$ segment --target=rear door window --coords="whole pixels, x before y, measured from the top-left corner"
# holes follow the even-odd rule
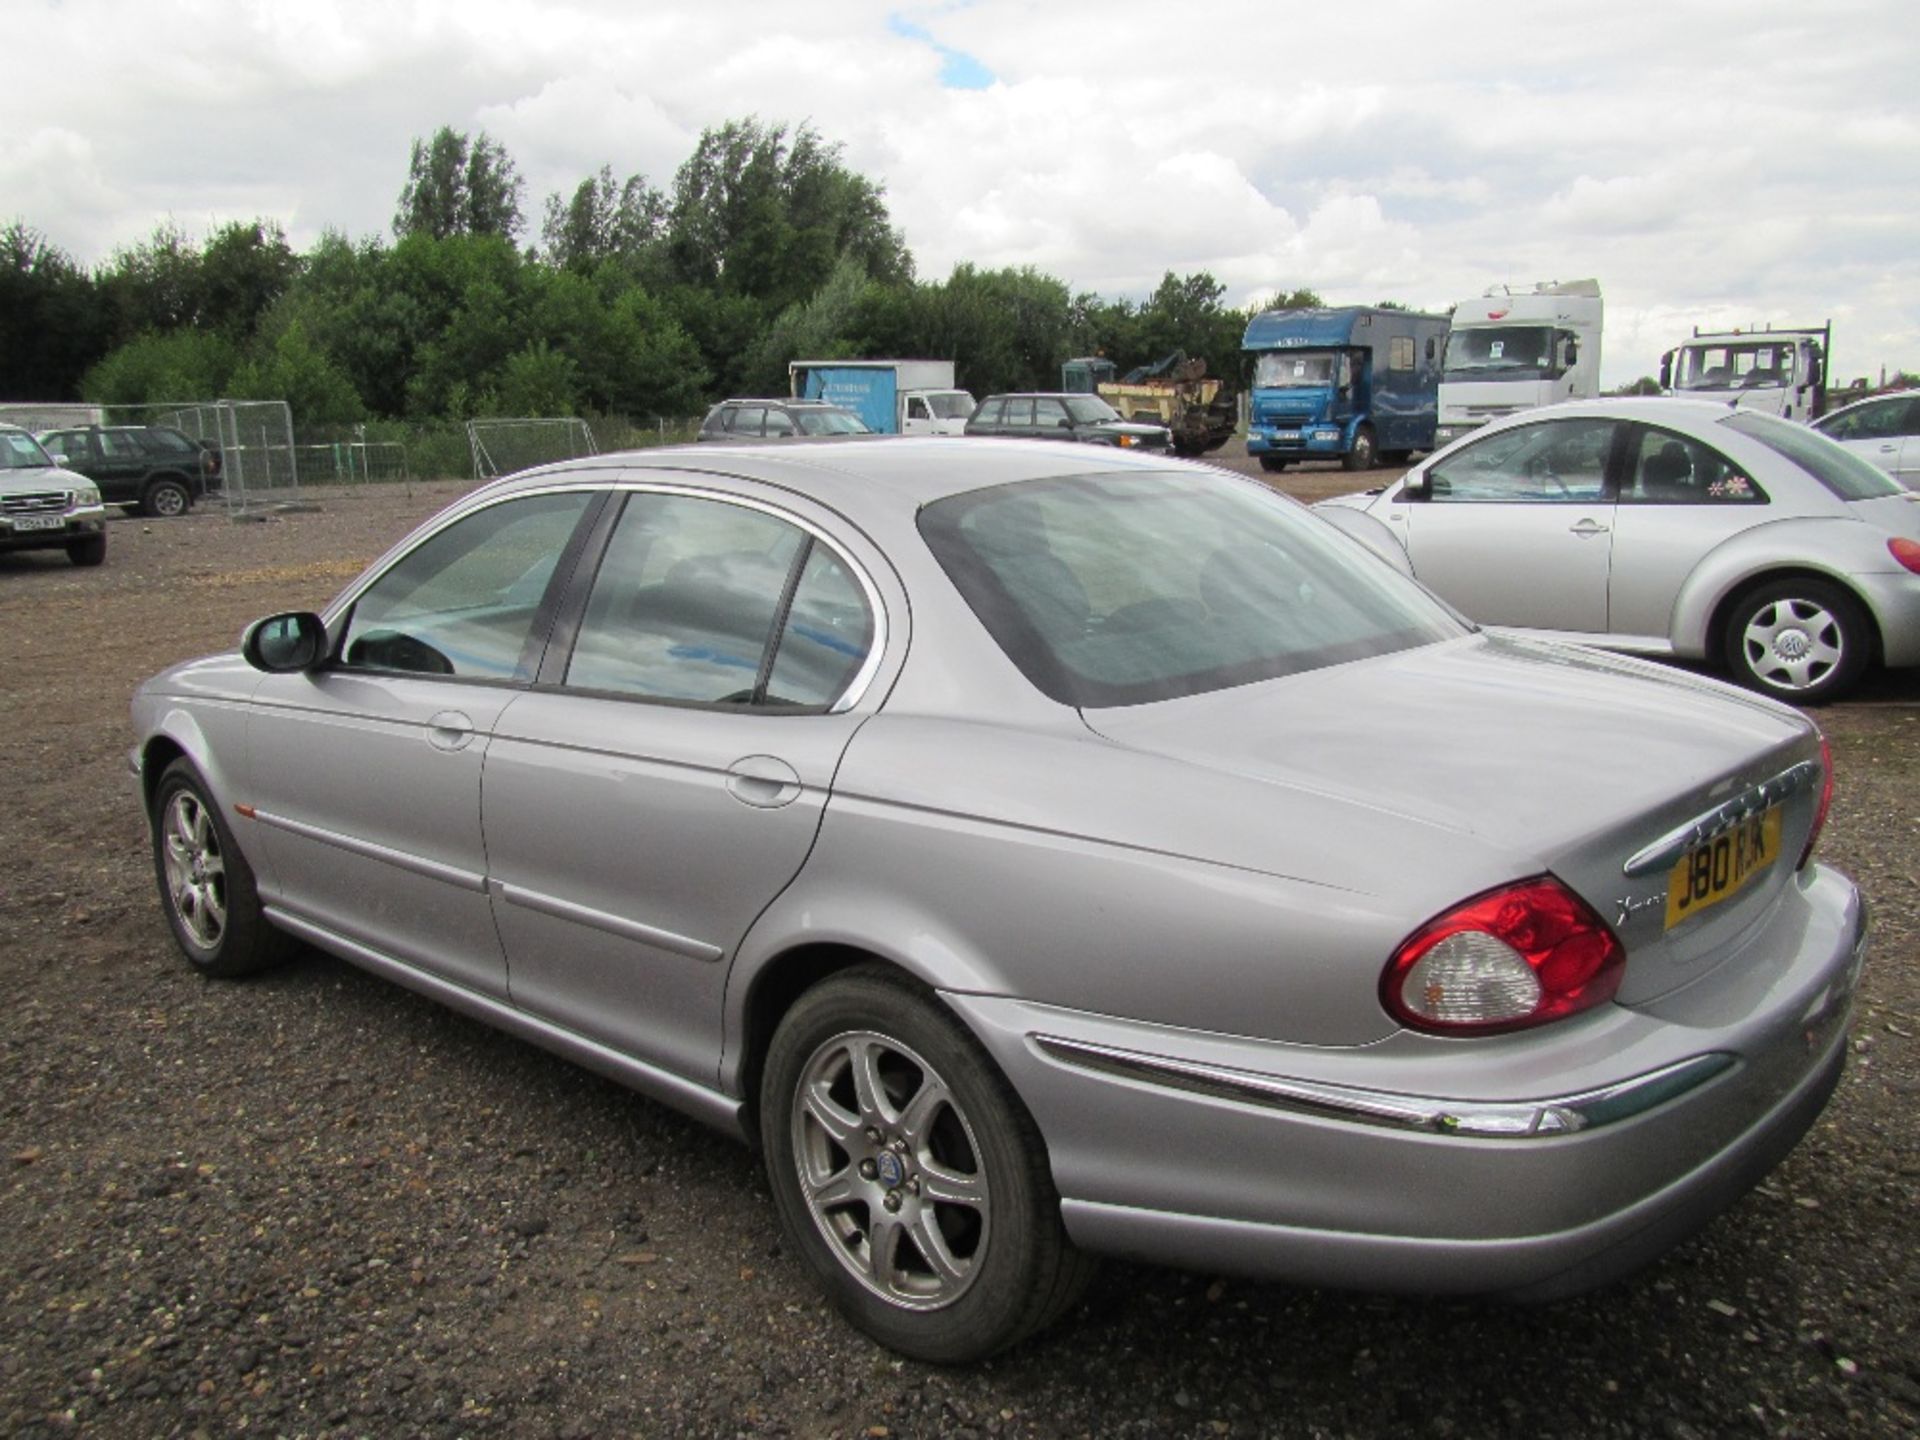
[[[1692,437],[1651,426],[1638,426],[1630,448],[1629,467],[1620,498],[1624,504],[1693,504],[1766,503],[1767,497],[1745,471],[1714,448]]]

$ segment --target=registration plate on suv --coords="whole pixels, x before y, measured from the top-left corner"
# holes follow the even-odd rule
[[[64,517],[59,515],[48,515],[44,516],[17,516],[12,519],[12,529],[16,532],[58,530],[64,528],[66,522]]]
[[[1669,929],[1733,895],[1775,862],[1781,837],[1781,808],[1776,805],[1695,847],[1680,858],[1670,872],[1665,927]]]

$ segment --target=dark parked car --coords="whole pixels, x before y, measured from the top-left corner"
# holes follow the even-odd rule
[[[697,437],[699,441],[760,440],[870,434],[874,432],[854,413],[826,402],[778,399],[725,399],[707,414]]]
[[[1066,440],[1162,452],[1170,448],[1171,436],[1167,427],[1128,421],[1106,402],[1094,395],[1066,393],[1025,393],[987,396],[966,425],[965,434],[1014,438]]]
[[[106,504],[135,507],[148,516],[169,517],[183,515],[218,482],[222,463],[218,449],[167,426],[93,426],[44,432],[39,439],[69,469],[96,481]]]

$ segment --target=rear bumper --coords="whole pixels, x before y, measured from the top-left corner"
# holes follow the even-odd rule
[[[1616,1007],[1538,1034],[1477,1043],[1403,1035],[1364,1049],[1318,1050],[1158,1027],[981,996],[946,997],[1001,1064],[1045,1134],[1069,1234],[1086,1249],[1160,1263],[1326,1286],[1439,1293],[1507,1293],[1544,1299],[1601,1285],[1654,1259],[1739,1197],[1787,1154],[1821,1112],[1842,1071],[1853,992],[1865,952],[1865,913],[1850,882],[1817,869],[1796,884],[1762,945],[1742,957],[1739,975],[1714,974],[1642,1011]],[[1537,1089],[1543,1074],[1566,1083]]]

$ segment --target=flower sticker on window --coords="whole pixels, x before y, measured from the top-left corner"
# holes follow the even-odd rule
[[[1708,488],[1708,495],[1713,498],[1743,500],[1752,498],[1754,493],[1752,483],[1746,476],[1738,474],[1729,474],[1711,483]]]

